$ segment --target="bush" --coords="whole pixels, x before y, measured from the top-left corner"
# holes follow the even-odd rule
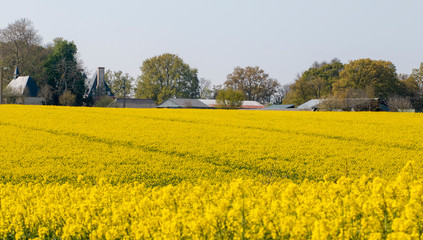
[[[93,106],[96,107],[109,107],[114,100],[112,97],[106,96],[104,96],[102,97],[96,101],[95,102]]]
[[[237,109],[241,107],[244,99],[244,97],[243,93],[239,90],[235,90],[228,88],[227,89],[223,89],[219,91],[217,96],[216,98],[217,104],[217,108],[230,109]]]
[[[408,97],[394,96],[392,96],[387,99],[387,104],[390,110],[391,111],[396,112],[401,109],[411,109],[413,108],[410,100]]]
[[[65,106],[71,106],[75,105],[76,99],[76,95],[71,92],[72,91],[66,90],[59,98],[59,104]]]

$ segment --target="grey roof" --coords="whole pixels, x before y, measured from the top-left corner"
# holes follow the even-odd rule
[[[373,101],[377,101],[379,105],[379,109],[383,111],[387,111],[390,109],[382,102],[381,102],[379,98],[347,98],[343,99],[339,99],[336,101],[340,101],[344,104],[349,108],[353,108],[360,107],[360,105],[371,103]],[[320,104],[325,101],[327,101],[330,99],[312,99],[301,105],[296,108],[301,109],[314,109],[312,110],[318,109]]]
[[[197,99],[181,99],[171,98],[173,99],[169,99],[158,106],[158,108],[211,108],[206,104]]]
[[[256,101],[242,101],[241,109],[255,109],[264,108],[264,106],[258,102]],[[218,106],[217,100],[213,99],[198,99],[198,100],[207,105],[211,108],[214,108]]]
[[[311,100],[310,100],[304,103],[297,107],[299,109],[312,109],[317,108],[321,101],[320,99],[313,99]]]
[[[125,107],[128,108],[154,108],[158,107],[156,105],[152,99],[142,99],[126,98],[125,101]],[[118,107],[122,108],[123,106],[124,99],[122,98],[116,98],[115,101]]]
[[[292,108],[296,107],[295,106],[294,104],[286,104],[282,105],[275,105],[269,106],[263,109],[268,110],[282,110]]]
[[[85,81],[88,87],[88,91],[86,92],[86,96],[91,96],[96,89],[97,85],[97,71],[91,79],[87,78],[86,77],[86,81]],[[114,95],[111,90],[107,83],[103,79],[103,83],[106,89],[106,91],[107,95],[111,96],[115,96]]]
[[[38,93],[38,87],[33,79],[29,76],[21,76],[17,78],[12,80],[7,86],[4,91],[5,95],[16,96],[32,97],[36,97]]]

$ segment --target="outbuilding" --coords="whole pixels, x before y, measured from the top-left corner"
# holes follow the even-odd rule
[[[44,104],[45,100],[44,98],[38,97],[39,88],[33,79],[29,76],[19,76],[19,72],[18,67],[16,67],[13,80],[8,84],[4,90],[4,96],[6,100],[6,103],[13,104],[41,105]]]
[[[172,98],[167,100],[158,106],[156,107],[159,108],[191,108],[202,109],[206,109],[213,108],[197,99],[182,99]]]
[[[121,108],[125,107],[126,108],[156,108],[157,106],[153,100],[154,99],[143,99],[125,98],[127,99],[121,98],[117,98],[116,97],[115,102],[116,107]]]

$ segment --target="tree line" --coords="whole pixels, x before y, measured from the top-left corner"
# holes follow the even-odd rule
[[[421,110],[423,106],[423,64],[408,75],[396,73],[396,67],[392,62],[383,60],[360,59],[344,64],[339,59],[334,59],[329,62],[316,62],[308,69],[297,76],[293,83],[283,85],[258,66],[235,67],[232,73],[228,74],[225,82],[221,85],[213,85],[209,79],[199,78],[197,69],[191,67],[177,55],[168,53],[145,59],[140,67],[141,75],[135,78],[121,71],[107,70],[104,78],[117,98],[125,95],[137,98],[152,98],[158,105],[170,98],[193,98],[216,99],[222,107],[235,108],[244,100],[257,101],[264,104],[292,104],[299,105],[311,99],[329,98],[334,99],[361,98],[380,98],[394,105],[406,105]],[[77,56],[77,47],[73,41],[57,38],[50,44],[42,45],[42,39],[32,22],[27,19],[20,19],[0,30],[0,67],[6,67],[11,70],[6,72],[5,79],[11,79],[14,67],[18,65],[22,75],[29,75],[33,77],[40,89],[39,95],[45,98],[47,104],[62,105],[88,105],[92,104],[83,96],[87,87],[85,81],[86,77],[82,61]]]
[[[284,101],[298,105],[303,103],[311,99],[339,99],[362,98],[380,98],[393,108],[409,108],[422,109],[423,105],[423,62],[418,69],[413,69],[411,74],[397,74],[395,65],[392,62],[383,60],[374,60],[366,58],[351,61],[347,64],[341,63],[337,58],[329,62],[316,62],[307,70],[297,77],[294,83],[289,86],[289,90],[284,97]]]

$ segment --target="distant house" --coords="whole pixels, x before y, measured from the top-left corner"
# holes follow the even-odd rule
[[[286,104],[282,105],[272,105],[264,108],[264,110],[276,110],[274,111],[287,110],[294,109],[295,105],[293,104]]]
[[[240,109],[261,109],[265,108],[265,106],[256,101],[243,101],[241,106]],[[198,100],[207,105],[211,108],[216,108],[218,105],[217,101],[213,99],[200,99]]]
[[[308,110],[315,111],[321,109],[329,110],[362,111],[389,111],[389,107],[379,98],[348,98],[344,99],[314,99],[310,100],[303,104],[297,107],[297,109]]]
[[[124,103],[125,101],[125,108],[156,108],[157,106],[152,99],[143,99],[125,98],[127,99],[120,98],[116,98],[115,101],[116,107],[121,108],[123,108],[124,107]]]
[[[206,109],[210,109],[211,107],[197,99],[180,99],[172,98],[167,100],[158,106],[156,107],[159,108],[189,108]]]
[[[95,100],[97,100],[102,97],[105,96],[114,97],[114,95],[111,90],[107,83],[106,83],[104,79],[105,71],[104,67],[98,67],[97,71],[91,79],[86,78],[86,83],[88,87],[88,89],[86,93],[85,92],[85,97],[91,97]]]
[[[38,93],[39,89],[37,85],[33,79],[29,76],[19,76],[19,72],[18,67],[16,67],[13,80],[10,82],[4,90],[4,96],[6,99],[6,103],[26,104],[29,105],[40,105],[44,104],[45,100],[46,99],[38,97]]]

